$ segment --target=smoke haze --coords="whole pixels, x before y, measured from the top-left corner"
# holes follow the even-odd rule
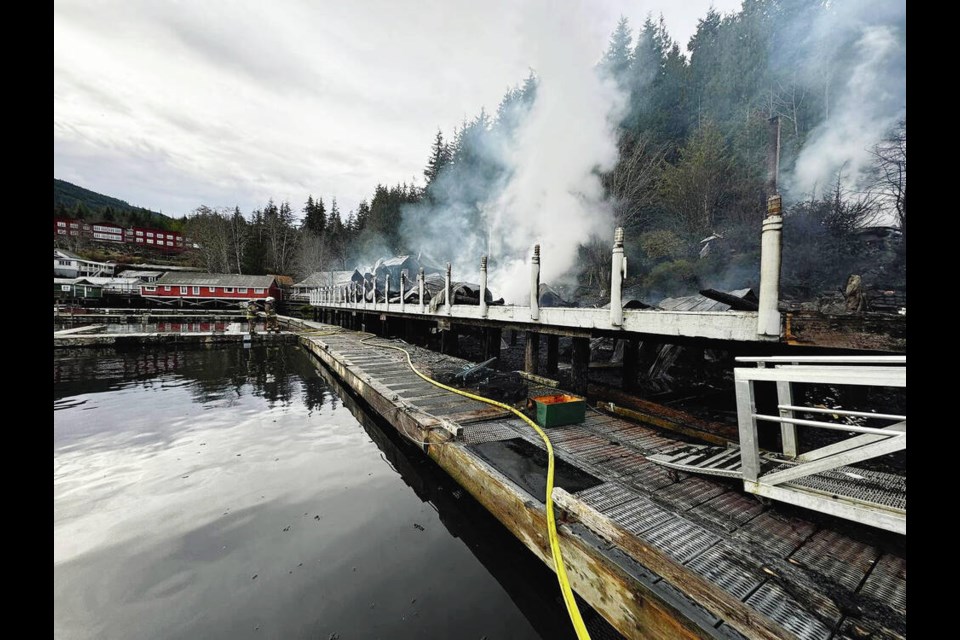
[[[541,244],[541,281],[554,282],[576,273],[577,247],[595,233],[612,238],[612,214],[597,173],[610,170],[617,161],[616,128],[628,101],[611,80],[599,77],[595,65],[601,54],[583,26],[591,21],[585,4],[578,4],[573,11],[552,11],[545,2],[529,7],[520,28],[538,79],[534,100],[529,106],[521,105],[505,115],[515,126],[499,127],[479,152],[503,170],[493,189],[449,184],[440,179],[431,188],[440,192],[440,206],[421,205],[405,210],[405,237],[433,250],[447,252],[434,258],[453,262],[455,279],[467,279],[477,273],[480,255],[488,252],[491,264],[489,276],[491,289],[508,302],[525,302],[529,286],[529,258],[533,243]],[[469,198],[485,192],[485,198],[471,202]],[[478,217],[469,215],[473,209],[480,211]]]

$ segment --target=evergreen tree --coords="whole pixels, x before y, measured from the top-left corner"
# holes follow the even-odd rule
[[[354,233],[360,233],[365,229],[368,223],[370,216],[370,207],[365,199],[360,202],[358,206],[354,223]]]
[[[424,170],[427,187],[433,182],[443,169],[446,166],[450,163],[450,149],[443,139],[442,132],[438,129],[434,142],[431,149],[431,154],[427,166]]]
[[[608,48],[603,57],[600,64],[600,70],[616,81],[622,87],[627,87],[628,75],[631,62],[631,48],[632,34],[627,18],[622,15],[611,37]]]
[[[301,227],[307,230],[318,236],[322,236],[326,227],[326,213],[324,204],[321,197],[314,201],[311,194],[303,210],[305,216]]]

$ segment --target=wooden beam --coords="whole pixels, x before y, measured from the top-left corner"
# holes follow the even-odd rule
[[[906,316],[870,313],[858,315],[827,314],[811,311],[785,312],[785,323],[784,342],[789,345],[825,347],[864,350],[871,350],[901,353],[906,353]]]

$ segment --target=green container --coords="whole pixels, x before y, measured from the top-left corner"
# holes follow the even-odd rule
[[[575,396],[564,394],[558,394],[531,398],[537,407],[537,421],[539,425],[545,428],[574,424],[584,423],[586,404],[585,399]]]

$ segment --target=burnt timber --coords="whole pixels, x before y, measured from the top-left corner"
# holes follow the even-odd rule
[[[622,634],[631,638],[808,638],[906,637],[906,583],[905,538],[779,504],[765,505],[728,480],[692,476],[662,468],[644,457],[677,445],[677,441],[653,429],[592,410],[584,424],[549,430],[560,468],[554,497],[560,507],[560,541],[572,588]],[[542,561],[552,567],[546,534],[544,504],[534,479],[543,475],[543,443],[522,421],[498,409],[440,390],[416,377],[399,353],[376,346],[385,340],[319,323],[295,322],[304,330],[299,341],[394,428],[416,443]],[[428,373],[441,362],[466,363],[449,356],[406,345],[417,366]],[[463,436],[453,441],[444,427],[460,425]],[[530,395],[552,392],[549,388],[531,386]]]

